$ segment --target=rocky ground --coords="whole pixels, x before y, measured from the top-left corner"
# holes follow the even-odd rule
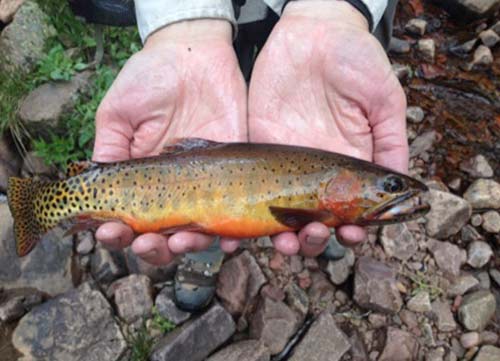
[[[54,168],[47,166],[32,152],[21,158],[8,135],[0,137],[0,355],[2,360],[140,360],[219,361],[310,360],[317,361],[354,360],[447,360],[500,361],[500,25],[498,14],[487,12],[489,5],[500,6],[500,1],[448,0],[446,11],[429,1],[412,0],[400,2],[389,56],[408,96],[408,136],[411,147],[411,175],[422,179],[432,188],[428,197],[433,210],[422,220],[370,229],[368,242],[349,250],[336,243],[329,251],[335,261],[282,255],[274,251],[268,238],[246,241],[240,250],[226,259],[218,278],[216,301],[201,314],[190,314],[177,309],[172,300],[172,280],[176,265],[158,268],[143,263],[130,252],[109,251],[97,244],[91,231],[67,238],[60,228],[48,234],[29,256],[19,259],[15,254],[11,217],[4,194],[8,175],[55,174]],[[0,45],[3,68],[27,69],[43,55],[43,44],[51,32],[42,11],[29,0],[13,15],[22,1],[0,0]],[[32,91],[19,106],[19,116],[27,122],[43,124],[73,109],[75,99],[88,82],[88,74],[81,71],[68,82],[47,82]],[[39,29],[30,46],[18,46],[23,31]]]

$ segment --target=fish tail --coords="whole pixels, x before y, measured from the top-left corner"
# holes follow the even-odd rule
[[[35,191],[41,182],[32,179],[24,178],[10,177],[8,183],[8,189],[7,194],[9,207],[14,219],[14,231],[16,242],[16,249],[17,255],[21,257],[27,255],[34,247],[41,237],[45,230],[40,224],[35,214],[33,199],[36,193]]]

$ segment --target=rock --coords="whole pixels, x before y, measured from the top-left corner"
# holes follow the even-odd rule
[[[4,28],[0,36],[0,71],[4,71],[8,73],[13,73],[19,71],[27,73],[33,69],[38,61],[44,58],[46,49],[46,45],[49,38],[56,35],[56,31],[50,24],[50,20],[46,14],[42,11],[36,2],[32,1],[25,1],[14,16],[13,20],[8,26]]]
[[[479,345],[480,341],[480,336],[478,332],[469,332],[461,335],[460,340],[461,345],[466,349],[468,349]]]
[[[282,351],[289,339],[297,329],[298,325],[298,319],[294,312],[284,303],[275,301],[268,298],[263,298],[256,310],[250,321],[250,337],[262,341],[270,351],[272,355],[276,354]]]
[[[339,285],[344,283],[352,272],[352,267],[355,261],[355,257],[354,253],[351,249],[347,249],[345,255],[342,259],[335,261],[329,261],[327,266],[326,271],[329,275],[330,279],[335,285]]]
[[[487,29],[489,30],[482,31],[479,35],[479,37],[484,45],[490,48],[491,48],[497,44],[500,40],[500,36],[492,29]]]
[[[70,81],[45,83],[32,90],[21,103],[19,111],[19,117],[28,124],[29,127],[46,128],[47,126],[56,127],[60,119],[66,114],[72,111],[79,94],[87,88],[90,82],[91,72],[87,71],[76,75]]]
[[[456,329],[457,325],[454,318],[449,305],[446,301],[435,300],[432,304],[432,311],[436,318],[436,325],[439,331],[448,332],[452,331]]]
[[[119,326],[114,319],[112,310],[105,297],[97,290],[93,289],[87,283],[82,286],[36,307],[32,311],[22,318],[14,332],[12,339],[13,345],[26,357],[22,359],[47,360],[76,360],[83,361],[116,360],[120,358],[127,347]]]
[[[469,225],[465,225],[461,230],[461,239],[465,242],[477,241],[484,240],[484,238],[473,226]]]
[[[407,302],[407,307],[410,311],[422,313],[424,312],[428,312],[432,310],[429,293],[424,291],[420,291]]]
[[[489,272],[491,277],[500,288],[500,271],[494,268],[491,268]]]
[[[483,155],[480,154],[468,160],[461,163],[460,165],[460,169],[468,174],[473,177],[478,178],[486,178],[494,176],[493,170],[487,160]]]
[[[492,30],[496,32],[496,34],[500,35],[500,20],[496,22],[491,28]]]
[[[471,216],[470,222],[474,227],[478,227],[482,224],[483,220],[481,215],[479,214],[475,214]]]
[[[468,251],[467,263],[475,268],[480,268],[487,264],[492,256],[493,256],[493,252],[491,248],[488,243],[480,241],[475,241],[469,244]]]
[[[500,215],[498,212],[494,211],[489,211],[485,213],[484,213],[482,218],[483,218],[482,228],[487,232],[492,233],[499,233],[500,231]]]
[[[474,361],[496,361],[500,359],[500,348],[488,345],[484,346],[481,347],[481,348],[474,359]]]
[[[405,223],[399,223],[397,224],[383,226],[380,233],[380,240],[387,256],[396,258],[403,261],[406,261],[412,257],[418,249],[418,245],[412,234]]]
[[[436,50],[435,43],[433,39],[420,39],[417,44],[417,47],[420,54],[425,61],[430,62],[434,62],[435,54]]]
[[[20,318],[34,307],[42,302],[44,297],[42,293],[36,290],[24,288],[25,289],[17,289],[5,292],[0,291],[0,324],[3,322],[7,323],[12,322]]]
[[[8,181],[9,177],[17,176],[17,170],[10,165],[5,161],[2,159],[0,159],[0,192],[4,192],[6,193],[8,186]]]
[[[95,246],[96,242],[93,233],[90,231],[85,231],[77,234],[77,245],[76,250],[78,254],[82,255],[86,255],[90,253],[91,253]]]
[[[295,348],[292,355],[289,359],[291,361],[301,361],[305,360],[312,361],[338,361],[351,347],[348,339],[344,333],[337,327],[331,314],[323,311],[313,323],[302,340]]]
[[[425,33],[427,25],[427,21],[423,19],[415,18],[410,20],[409,20],[407,24],[405,26],[405,30],[409,33],[415,35],[421,36]]]
[[[445,350],[444,347],[440,347],[435,349],[429,351],[429,352],[426,357],[426,361],[443,361],[443,358],[445,354]]]
[[[472,183],[469,187],[464,194],[464,199],[469,202],[473,209],[489,208],[500,209],[500,184],[493,180],[487,179],[479,179]]]
[[[57,295],[73,288],[72,274],[73,238],[69,236],[64,236],[65,231],[58,227],[44,236],[31,253],[24,257],[20,258],[16,254],[13,230],[13,221],[7,203],[0,203],[0,266],[0,283],[4,289],[23,288],[23,287],[34,288],[51,295]]]
[[[435,240],[429,240],[429,248],[434,257],[436,263],[440,269],[446,273],[457,277],[460,273],[460,268],[466,261],[467,256],[465,251],[453,244],[449,242],[443,242]]]
[[[394,37],[392,37],[389,44],[389,51],[395,53],[401,54],[408,53],[410,50],[410,44],[408,41]]]
[[[425,114],[422,108],[418,106],[409,106],[406,111],[406,118],[409,122],[414,123],[420,123],[424,120]]]
[[[458,312],[459,320],[467,330],[474,331],[480,331],[485,328],[489,321],[494,315],[496,307],[495,298],[492,293],[487,290],[481,290],[465,296],[459,308]]]
[[[499,5],[500,1],[498,0],[448,0],[442,3],[446,3],[448,11],[460,18],[473,19],[477,19],[481,18],[485,16],[492,11]]]
[[[270,284],[267,284],[262,287],[260,294],[263,297],[269,298],[276,301],[284,301],[285,299],[285,293],[281,288],[274,286]]]
[[[386,342],[383,351],[377,361],[411,361],[417,359],[419,348],[419,344],[413,335],[405,331],[392,327],[387,328]]]
[[[254,299],[258,294],[260,289],[267,281],[265,276],[253,256],[246,250],[238,256],[232,258],[223,264],[219,273],[216,292],[218,297],[221,299],[225,307],[230,313],[234,315],[242,313],[246,305]]]
[[[488,47],[483,45],[479,45],[477,49],[475,51],[473,57],[472,63],[470,64],[470,68],[481,66],[490,66],[493,62],[493,56],[491,51]]]
[[[335,231],[332,227],[331,231],[331,235],[328,241],[327,247],[321,256],[329,260],[337,260],[343,258],[346,252],[347,248],[338,242],[338,241],[335,234]]]
[[[473,275],[478,279],[479,283],[479,288],[482,289],[486,289],[486,290],[490,289],[491,285],[490,277],[486,271],[482,271],[484,272],[478,272],[477,274]]]
[[[359,258],[356,264],[354,283],[354,300],[362,307],[367,309],[385,313],[395,313],[399,311],[402,305],[402,301],[401,296],[396,285],[395,272],[385,264],[367,256]]]
[[[500,335],[497,333],[493,331],[482,331],[480,335],[481,344],[484,344],[495,345],[498,341],[500,337]]]
[[[434,131],[428,131],[416,137],[413,141],[410,146],[410,157],[416,157],[429,150],[432,148],[437,138],[437,133]]]
[[[408,78],[412,74],[412,70],[410,66],[396,63],[394,63],[393,65],[392,63],[392,68],[393,72],[397,78],[401,81],[402,81]]]
[[[286,304],[297,314],[300,321],[302,322],[308,314],[309,308],[309,299],[307,295],[304,290],[299,287],[296,283],[292,282],[285,287],[286,298]]]
[[[0,22],[7,23],[8,23],[12,20],[14,15],[18,9],[22,4],[25,0],[1,0],[0,3]]]
[[[108,284],[119,278],[124,277],[127,273],[125,265],[125,259],[122,251],[110,251],[98,245],[91,257],[90,269],[92,275],[97,282],[104,284]]]
[[[471,205],[465,200],[450,193],[434,190],[430,190],[427,195],[426,199],[429,203],[432,209],[426,215],[426,232],[430,237],[441,238],[446,238],[455,234],[467,223],[472,213]]]
[[[448,296],[452,298],[463,295],[470,290],[475,288],[479,285],[479,281],[474,277],[470,275],[467,275],[456,278],[454,282],[448,290],[447,292]]]
[[[36,175],[49,176],[54,174],[58,171],[54,166],[48,165],[45,162],[41,157],[37,156],[35,152],[31,151],[33,152],[28,152],[24,158],[23,164],[22,166],[22,170],[24,174],[32,175]]]
[[[172,360],[181,361],[202,361],[216,349],[230,338],[236,330],[236,326],[231,316],[223,307],[218,304],[214,304],[204,313],[197,318],[188,322],[169,333],[160,340],[154,348],[150,357],[150,361],[168,361]]]
[[[246,340],[244,341],[236,342],[226,347],[214,354],[205,361],[270,361],[270,355],[269,351],[261,342],[254,340]]]
[[[174,301],[174,292],[173,287],[164,287],[157,296],[155,300],[155,305],[158,312],[161,316],[167,319],[176,325],[182,324],[190,318],[191,314],[178,308]]]
[[[153,304],[153,300],[152,293],[153,291],[150,279],[146,276],[133,274],[114,282],[110,287],[113,291],[114,295],[114,299],[118,314],[125,322],[130,324],[136,321],[151,315]]]

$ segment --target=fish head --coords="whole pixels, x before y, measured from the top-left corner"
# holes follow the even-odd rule
[[[428,187],[420,181],[405,175],[376,166],[371,165],[361,169],[346,169],[331,175],[325,184],[321,198],[323,207],[331,212],[345,224],[370,225],[395,223],[402,222],[418,218],[424,215],[429,211],[430,207],[423,199],[423,195],[428,191]]]

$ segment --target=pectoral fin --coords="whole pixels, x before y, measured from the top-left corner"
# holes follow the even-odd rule
[[[291,228],[295,229],[299,229],[312,222],[330,223],[334,221],[335,217],[329,212],[325,210],[308,209],[290,208],[276,207],[272,206],[268,208],[277,221]]]

